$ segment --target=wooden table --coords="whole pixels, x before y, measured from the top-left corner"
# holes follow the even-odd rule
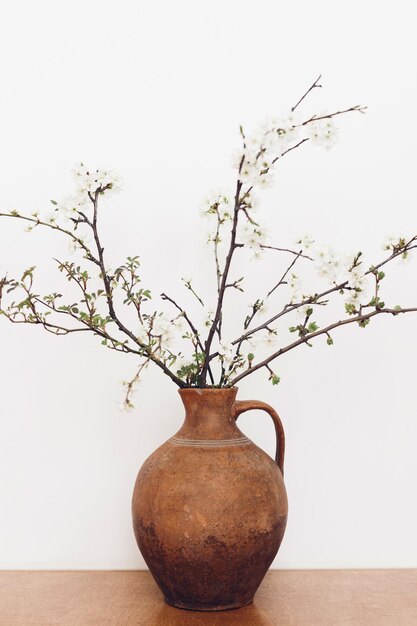
[[[417,570],[344,570],[272,571],[268,573],[256,596],[254,604],[241,609],[220,613],[202,613],[185,611],[165,605],[161,595],[147,571],[0,571],[0,626],[7,626],[250,626],[417,626]]]

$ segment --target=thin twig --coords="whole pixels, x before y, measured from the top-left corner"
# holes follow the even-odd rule
[[[313,89],[322,87],[322,85],[318,84],[318,82],[321,78],[321,73],[318,77],[305,93],[291,109],[291,112],[294,112],[295,110],[307,96]]]
[[[289,272],[294,266],[299,258],[303,256],[300,251],[295,257],[293,260],[287,268],[279,280],[272,289],[268,292],[266,297],[269,298],[274,291],[283,284],[287,284],[284,281]],[[310,257],[305,257],[308,258]]]
[[[315,260],[311,257],[302,253],[302,251],[297,251],[299,252],[290,249],[277,247],[268,245],[261,244],[260,247],[263,249],[268,249],[282,252],[286,252],[294,255],[298,258],[304,258],[313,261]]]
[[[306,120],[296,127],[301,127],[306,125],[312,122],[317,121],[324,119],[330,119],[336,116],[351,112],[359,112],[364,114],[368,107],[359,105],[355,105],[347,109],[319,116],[313,115],[310,119]]]
[[[187,323],[192,332],[201,351],[204,352],[204,347],[202,343],[197,329],[193,323],[184,309],[179,305],[170,297],[166,294],[162,292],[161,297],[162,299],[168,301],[179,310],[184,319]],[[210,367],[208,371],[210,377],[211,383],[214,384],[214,379]]]

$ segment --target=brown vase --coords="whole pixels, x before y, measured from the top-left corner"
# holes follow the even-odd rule
[[[279,549],[285,529],[287,516],[287,497],[283,480],[284,436],[281,421],[272,407],[259,401],[235,401],[237,388],[219,389],[188,388],[179,391],[186,410],[185,420],[181,429],[146,460],[139,472],[134,489],[132,507],[134,531],[139,548],[167,603],[184,609],[212,611],[236,608],[249,604]],[[277,438],[276,463],[240,431],[236,424],[237,416],[251,409],[266,410],[274,421]]]

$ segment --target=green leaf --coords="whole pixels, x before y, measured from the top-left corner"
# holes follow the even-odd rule
[[[49,201],[55,206],[59,205],[58,204],[58,202],[52,199]]]
[[[346,312],[350,315],[354,315],[357,312],[355,304],[351,303],[345,303],[345,308]]]
[[[331,346],[331,344],[332,346],[334,342],[332,337],[330,336],[328,336],[327,339],[327,345]]]

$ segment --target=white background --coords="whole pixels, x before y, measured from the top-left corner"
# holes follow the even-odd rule
[[[325,89],[314,92],[306,109],[316,111],[360,104],[370,107],[367,116],[353,115],[340,121],[342,140],[329,154],[308,146],[282,161],[274,190],[265,194],[259,219],[268,226],[272,244],[293,245],[295,237],[306,232],[344,252],[364,250],[372,262],[383,258],[382,241],[391,233],[415,234],[417,228],[415,174],[416,118],[415,25],[412,2],[287,2],[85,1],[3,2],[0,30],[1,96],[1,209],[39,210],[71,190],[69,171],[75,162],[114,167],[125,177],[125,191],[103,210],[103,235],[111,264],[134,252],[142,257],[144,285],[190,302],[178,277],[192,275],[205,295],[213,278],[210,252],[204,244],[205,225],[199,214],[200,200],[209,189],[234,187],[230,156],[239,141],[239,123],[250,129],[269,115],[287,110],[321,72]],[[130,499],[136,472],[149,453],[178,429],[183,413],[174,384],[150,369],[137,396],[135,412],[119,412],[120,382],[135,369],[133,360],[106,350],[92,337],[56,338],[36,328],[13,325],[0,320],[0,568],[144,568],[136,546],[130,522]],[[276,366],[283,382],[273,389],[262,372],[241,382],[239,397],[261,399],[274,405],[282,416],[287,434],[286,482],[291,506],[287,534],[274,566],[282,568],[417,567],[417,430],[415,385],[416,317],[377,318],[365,331],[352,326],[336,332],[331,349],[324,342],[292,352]],[[67,255],[65,242],[40,231],[28,236],[20,223],[3,219],[0,223],[0,272],[15,275],[30,265],[38,265],[40,292],[65,289],[50,257]],[[389,270],[386,295],[389,304],[417,305],[417,264],[412,261]],[[241,419],[242,430],[273,454],[273,429],[267,415],[252,413]],[[270,265],[251,264],[252,277],[260,286],[269,285],[286,259],[272,256]],[[230,309],[231,320],[241,320],[242,308]]]

